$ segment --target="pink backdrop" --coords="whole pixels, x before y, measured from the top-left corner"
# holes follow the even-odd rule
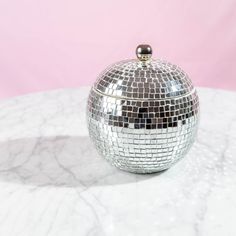
[[[108,65],[119,60],[135,57],[135,47],[140,43],[148,43],[152,45],[155,57],[163,58],[181,66],[189,74],[196,85],[214,87],[226,89],[236,89],[236,26],[236,0],[200,0],[196,1],[184,0],[151,0],[147,1],[135,0],[102,0],[98,1],[86,0],[82,1],[76,0],[0,0],[0,99],[30,92],[66,87],[77,87],[90,84],[95,80],[98,73]]]

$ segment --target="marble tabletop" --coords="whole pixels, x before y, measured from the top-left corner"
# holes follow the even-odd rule
[[[176,235],[187,236],[198,235],[217,236],[228,235],[236,236],[235,220],[236,216],[236,93],[218,90],[198,88],[201,108],[200,124],[196,141],[187,156],[170,169],[160,173],[148,175],[137,175],[124,172],[113,167],[98,155],[88,136],[85,117],[86,100],[89,92],[89,87],[74,89],[66,89],[32,94],[11,99],[0,103],[0,236],[60,236],[107,235],[111,236],[146,235],[163,236]]]

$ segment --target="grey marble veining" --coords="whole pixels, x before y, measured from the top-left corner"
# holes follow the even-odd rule
[[[91,146],[85,121],[85,110],[89,87],[70,90],[61,90],[33,94],[0,102],[0,235],[9,236],[33,236],[121,235],[208,235],[235,235],[236,189],[236,93],[210,89],[198,89],[201,107],[201,113],[199,129],[196,142],[186,157],[170,169],[159,174],[145,175],[134,175],[118,170],[99,157],[95,149]]]

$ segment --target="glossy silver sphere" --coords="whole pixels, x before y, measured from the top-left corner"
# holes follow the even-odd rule
[[[139,45],[136,49],[136,54],[137,58],[141,61],[146,61],[150,59],[151,59],[152,54],[152,50],[151,46],[144,44],[143,45]]]
[[[130,172],[141,173],[151,173],[160,171],[169,168],[186,154],[194,140],[197,128],[199,112],[199,103],[197,93],[186,73],[177,66],[164,61],[151,59],[152,51],[150,45],[141,45],[137,47],[136,52],[138,59],[122,61],[114,64],[102,72],[93,86],[88,99],[87,110],[87,117],[89,133],[99,153],[111,163],[119,168]]]

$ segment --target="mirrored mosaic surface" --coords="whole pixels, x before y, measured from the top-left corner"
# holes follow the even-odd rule
[[[186,73],[176,66],[169,63],[158,60],[151,60],[145,63],[138,60],[130,60],[117,63],[111,66],[101,74],[91,90],[88,101],[87,110],[88,127],[90,135],[99,153],[114,165],[121,169],[132,172],[139,173],[150,173],[160,171],[168,168],[186,154],[194,140],[197,128],[199,108],[199,101],[196,91]]]
[[[153,60],[144,63],[137,60],[129,60],[127,61],[122,61],[112,65],[102,72],[95,84],[94,88],[104,94],[115,96],[131,98],[138,99],[163,99],[172,97],[179,96],[186,94],[193,90],[193,86],[191,81],[187,75],[182,69],[177,66],[167,62],[159,60]]]

